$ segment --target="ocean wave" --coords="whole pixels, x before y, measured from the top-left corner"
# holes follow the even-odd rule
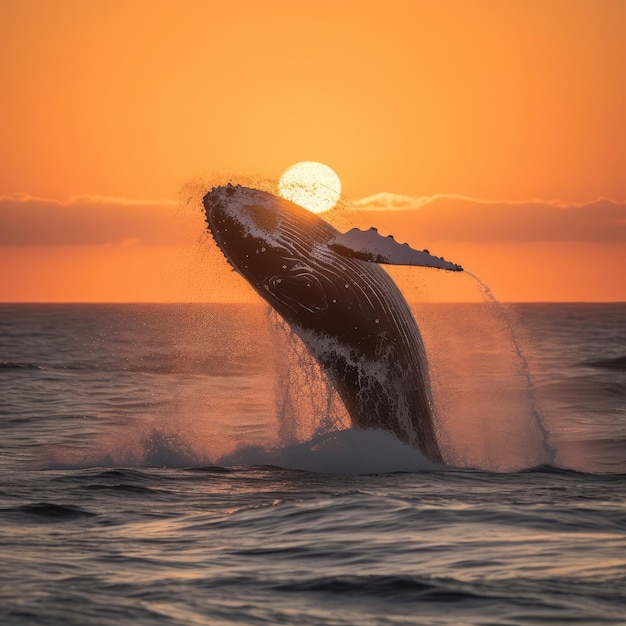
[[[0,369],[26,369],[43,370],[47,369],[44,366],[34,363],[5,362],[0,362]]]
[[[626,370],[626,355],[612,358],[604,359],[595,359],[585,360],[578,363],[579,366],[594,367],[598,368],[611,369]]]
[[[38,521],[53,521],[60,522],[95,516],[96,514],[78,506],[57,504],[48,502],[37,502],[16,507],[0,509],[0,515],[12,518],[18,517],[25,520]]]
[[[273,590],[281,592],[309,592],[345,596],[354,596],[392,600],[396,602],[418,601],[455,602],[479,599],[485,597],[475,592],[462,589],[458,584],[454,585],[441,581],[435,581],[415,576],[399,575],[355,575],[353,576],[336,576],[318,577],[274,585]]]

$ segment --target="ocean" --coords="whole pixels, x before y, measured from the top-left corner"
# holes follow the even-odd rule
[[[447,464],[437,467],[384,431],[354,431],[328,383],[297,340],[265,306],[212,304],[154,305],[3,304],[0,312],[0,623],[10,625],[200,625],[253,624],[348,625],[421,624],[435,625],[626,624],[626,304],[531,304],[502,306],[487,302],[467,305],[417,304],[414,308],[429,358],[440,442]]]

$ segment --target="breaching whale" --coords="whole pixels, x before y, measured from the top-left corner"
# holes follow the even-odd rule
[[[229,262],[278,313],[302,341],[330,378],[345,406],[355,427],[384,429],[393,433],[403,442],[418,447],[432,462],[443,462],[437,440],[427,363],[421,336],[409,306],[393,280],[377,263],[414,264],[459,271],[461,267],[381,236],[373,229],[343,234],[322,218],[287,200],[266,192],[241,186],[227,185],[213,189],[204,196],[203,201],[209,231]]]

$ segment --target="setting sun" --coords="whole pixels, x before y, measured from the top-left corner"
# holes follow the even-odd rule
[[[334,207],[340,198],[341,190],[341,185],[339,177],[330,167],[318,162],[305,161],[294,164],[283,173],[278,183],[278,189],[279,195],[315,213],[321,213]]]

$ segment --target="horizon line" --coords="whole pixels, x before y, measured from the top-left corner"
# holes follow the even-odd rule
[[[257,302],[237,300],[220,301],[214,300],[198,301],[184,300],[180,301],[160,300],[133,301],[99,300],[89,301],[85,300],[0,300],[0,306],[7,305],[96,305],[104,304],[109,305],[203,305],[211,304],[230,305],[269,306],[261,301]],[[626,300],[501,300],[496,297],[496,304],[577,304],[581,305],[590,304],[626,304]],[[493,304],[493,300],[438,300],[422,301],[407,299],[408,303],[412,305],[428,304]]]

